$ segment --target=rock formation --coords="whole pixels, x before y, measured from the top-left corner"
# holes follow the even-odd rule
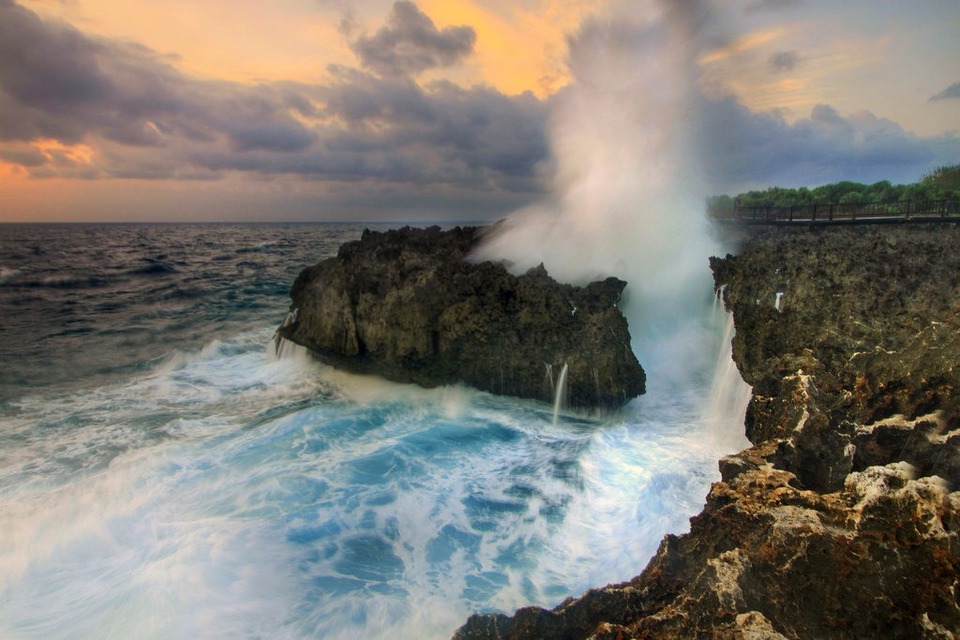
[[[719,461],[723,481],[713,484],[702,513],[692,518],[689,534],[666,537],[644,572],[629,582],[591,591],[550,611],[531,606],[512,615],[476,615],[458,631],[456,638],[960,638],[960,253],[960,229],[949,226],[782,229],[755,232],[738,256],[711,260],[716,282],[735,320],[734,359],[753,392],[745,428],[754,447]]]
[[[644,392],[645,376],[631,348],[627,323],[617,306],[626,283],[613,277],[580,288],[555,282],[541,266],[515,277],[502,264],[468,262],[468,257],[482,236],[480,228],[413,229],[409,227],[382,233],[365,231],[360,241],[344,244],[337,255],[301,272],[291,289],[293,320],[280,329],[281,336],[306,347],[329,363],[353,372],[377,374],[392,380],[434,386],[461,381],[484,391],[552,402],[565,366],[566,405],[578,408],[616,408]]]

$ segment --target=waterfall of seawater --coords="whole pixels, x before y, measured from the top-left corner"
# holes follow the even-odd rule
[[[732,450],[749,445],[744,435],[744,418],[751,395],[752,388],[744,382],[740,375],[732,356],[732,342],[735,332],[734,319],[732,314],[722,308],[722,288],[715,300],[712,319],[714,326],[723,327],[713,371],[710,391],[703,409],[703,418],[709,426],[711,435],[720,446],[727,445]]]
[[[565,362],[561,369],[555,390],[555,395],[553,407],[553,426],[557,425],[559,414],[564,405],[567,385],[568,364]]]
[[[292,345],[291,343],[283,338],[279,329],[274,336],[274,355],[278,358],[283,357],[284,348],[289,349]],[[281,329],[286,328],[297,320],[297,310],[294,310],[287,313],[281,326]]]

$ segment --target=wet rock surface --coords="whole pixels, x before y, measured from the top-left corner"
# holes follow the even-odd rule
[[[328,363],[353,372],[376,374],[397,381],[432,386],[462,382],[493,393],[552,401],[566,365],[566,405],[578,408],[616,408],[644,392],[645,374],[632,351],[627,323],[617,305],[626,283],[613,277],[580,288],[555,282],[541,266],[519,277],[509,273],[503,264],[469,262],[468,257],[481,238],[482,229],[472,227],[413,229],[409,227],[380,233],[365,231],[361,240],[343,245],[337,255],[301,272],[291,290],[295,320],[280,329],[281,336],[306,347]]]
[[[754,387],[745,428],[754,447],[719,461],[723,481],[713,484],[703,511],[692,519],[689,534],[666,537],[644,572],[631,581],[594,590],[551,611],[528,607],[511,616],[475,615],[457,633],[457,638],[960,638],[960,308],[960,228],[944,227],[858,227],[754,231],[737,255],[711,261],[715,281],[735,319],[734,358],[745,380]]]

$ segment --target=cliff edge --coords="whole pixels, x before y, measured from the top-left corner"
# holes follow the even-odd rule
[[[550,611],[530,606],[512,615],[474,615],[457,633],[456,638],[960,638],[960,285],[960,228],[942,227],[857,227],[755,231],[738,255],[710,261],[716,284],[735,320],[734,361],[753,390],[745,430],[754,447],[719,461],[723,481],[714,484],[688,535],[666,536],[646,569],[629,582],[593,590]]]
[[[361,240],[343,245],[336,256],[302,271],[292,287],[291,320],[280,329],[280,336],[306,347],[328,363],[352,372],[374,374],[396,381],[436,386],[460,381],[488,392],[554,402],[556,389],[565,386],[564,404],[576,408],[617,408],[645,391],[645,375],[631,348],[627,322],[617,306],[626,283],[613,277],[581,287],[557,283],[541,266],[517,277],[509,273],[503,264],[468,262],[469,255],[481,239],[482,229],[473,227],[415,229],[407,227],[385,232],[364,232]]]

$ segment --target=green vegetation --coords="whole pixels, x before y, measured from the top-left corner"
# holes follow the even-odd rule
[[[740,207],[785,207],[809,205],[845,204],[849,203],[864,204],[890,203],[904,201],[928,201],[960,199],[960,164],[938,168],[924,175],[919,182],[905,185],[893,185],[887,180],[868,185],[849,181],[845,181],[811,188],[803,187],[795,189],[774,187],[761,191],[756,190],[738,194],[735,199],[728,195],[713,196],[707,199],[708,212],[711,216],[720,218],[732,217],[737,199]]]
[[[960,164],[956,165],[939,167],[924,175],[921,182],[943,190],[947,192],[951,192],[956,196],[960,191]]]

